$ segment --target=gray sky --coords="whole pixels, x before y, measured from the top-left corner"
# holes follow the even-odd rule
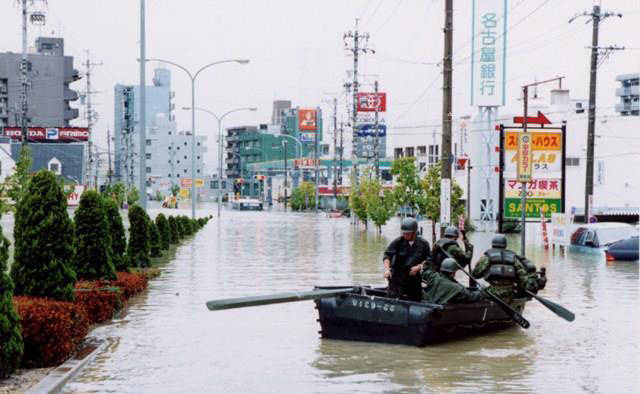
[[[230,58],[249,58],[250,65],[223,64],[205,71],[199,78],[196,89],[196,105],[220,113],[237,107],[256,106],[259,111],[234,114],[226,118],[225,125],[268,123],[273,99],[289,99],[301,107],[323,106],[326,115],[330,107],[320,103],[326,92],[340,93],[347,69],[352,68],[352,59],[344,50],[343,33],[354,28],[355,18],[360,18],[360,31],[370,33],[369,47],[377,51],[361,58],[360,73],[379,75],[381,90],[387,92],[388,111],[386,118],[389,126],[425,126],[394,131],[390,143],[399,138],[431,138],[432,125],[440,123],[442,77],[438,66],[417,63],[442,61],[444,0],[332,0],[324,1],[290,0],[259,1],[147,0],[147,56],[172,60],[194,70],[207,63]],[[586,17],[567,23],[576,13],[591,9],[594,1],[508,0],[507,110],[516,108],[520,85],[560,75],[567,76],[563,86],[570,89],[572,98],[588,98],[589,50],[584,48],[591,44],[591,24],[585,24]],[[29,44],[39,35],[63,36],[67,54],[75,56],[75,67],[82,71],[87,49],[91,49],[91,60],[104,62],[93,74],[93,86],[102,92],[94,98],[101,117],[95,129],[98,144],[106,147],[106,127],[113,128],[113,88],[116,83],[138,84],[139,1],[49,0],[46,8],[48,22],[45,27],[30,27]],[[605,110],[615,104],[616,74],[640,71],[640,0],[610,0],[602,2],[602,9],[624,13],[623,19],[610,18],[601,26],[600,45],[618,44],[632,49],[615,53],[598,70],[598,106]],[[475,113],[469,102],[471,35],[471,0],[456,0],[454,6],[454,117]],[[17,1],[3,0],[0,4],[0,50],[18,52],[21,47],[20,13]],[[190,117],[181,107],[190,105],[190,84],[181,70],[172,69],[173,89],[176,93],[176,116],[179,130],[190,129]],[[217,126],[213,117],[199,113],[196,128],[198,134],[213,134]],[[209,160],[213,160],[213,138],[209,138]],[[78,90],[85,89],[83,80],[71,86]],[[374,77],[363,77],[363,84],[372,83]],[[153,68],[150,64],[146,72],[150,82]],[[343,98],[339,107],[341,116],[345,112]]]

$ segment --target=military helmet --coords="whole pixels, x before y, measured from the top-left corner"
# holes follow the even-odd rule
[[[457,227],[453,226],[449,226],[445,229],[444,233],[444,237],[456,239],[459,237],[459,231]]]
[[[418,228],[418,226],[417,221],[413,218],[411,217],[407,217],[402,220],[401,225],[401,232],[404,233],[417,232]]]
[[[493,248],[498,248],[505,249],[507,246],[507,240],[505,235],[500,233],[495,235],[492,239],[492,240],[491,244]]]
[[[452,258],[448,257],[443,260],[441,264],[440,269],[441,272],[454,273],[456,272],[458,268],[456,260]]]

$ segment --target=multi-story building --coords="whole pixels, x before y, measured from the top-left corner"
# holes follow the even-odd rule
[[[178,132],[173,114],[174,105],[171,101],[175,94],[171,91],[170,78],[170,71],[163,68],[158,68],[154,71],[153,86],[146,86],[146,122],[147,126],[145,142],[146,146],[145,151],[147,182],[147,193],[154,196],[158,190],[166,196],[174,185],[184,186],[191,182],[192,172],[192,132]],[[114,181],[134,186],[139,185],[139,161],[138,157],[140,138],[140,99],[139,86],[118,84],[115,89],[114,149]],[[204,175],[203,155],[206,150],[206,136],[196,136],[196,155],[195,159],[196,179]]]
[[[78,117],[79,109],[71,108],[70,103],[78,99],[78,94],[68,86],[80,78],[79,72],[73,68],[73,56],[64,56],[64,42],[63,38],[39,37],[36,41],[36,52],[27,54],[29,88],[27,96],[28,108],[28,124],[32,126],[45,127],[70,127],[70,121]],[[22,84],[20,78],[21,53],[6,52],[0,54],[0,126],[21,126],[21,116]]]
[[[616,89],[616,96],[620,97],[620,103],[615,105],[615,111],[624,116],[640,116],[640,73],[634,73],[630,74],[618,75],[616,79],[622,86]]]

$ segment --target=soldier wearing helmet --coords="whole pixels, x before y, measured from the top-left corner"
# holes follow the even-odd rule
[[[401,221],[401,236],[392,241],[384,252],[383,261],[385,269],[384,276],[388,281],[388,293],[389,297],[415,301],[420,301],[421,297],[421,279],[420,274],[424,263],[430,258],[430,244],[425,240],[417,235],[418,225],[414,218],[408,217]]]
[[[441,263],[439,274],[431,269],[423,270],[422,279],[426,286],[423,290],[422,302],[438,304],[453,303],[470,303],[479,301],[484,299],[484,294],[478,290],[471,290],[466,288],[455,280],[455,274],[458,268],[458,264],[455,259],[446,257]]]
[[[526,268],[522,262],[523,258],[507,248],[507,240],[504,234],[497,234],[492,238],[491,248],[487,250],[477,263],[472,273],[473,278],[483,278],[492,285],[487,289],[507,303],[512,301],[515,293],[523,291],[524,289],[531,290],[535,292],[537,288],[533,289],[533,282],[529,280],[529,276]]]
[[[445,230],[442,238],[439,239],[435,244],[432,251],[432,258],[431,262],[434,270],[439,271],[443,260],[448,257],[454,258],[462,267],[469,265],[473,256],[473,246],[467,239],[465,231],[460,232],[455,226],[448,226]],[[465,246],[464,250],[458,245],[457,238],[462,234],[462,238]]]

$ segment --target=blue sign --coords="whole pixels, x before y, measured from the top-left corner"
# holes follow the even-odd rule
[[[370,136],[375,137],[376,135],[376,128],[375,124],[362,124],[357,126],[358,131],[357,132],[357,137],[366,137]],[[378,124],[377,129],[377,137],[386,137],[387,128],[385,124]]]

